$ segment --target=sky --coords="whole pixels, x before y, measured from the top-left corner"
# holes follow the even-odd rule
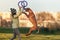
[[[26,7],[30,7],[34,12],[47,11],[57,12],[60,11],[60,0],[25,0],[28,2],[28,6]],[[10,8],[16,8],[18,11],[18,5],[17,5],[20,0],[0,0],[0,11],[10,11]]]

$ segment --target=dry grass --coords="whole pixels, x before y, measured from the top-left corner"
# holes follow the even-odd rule
[[[38,34],[37,35],[36,31],[34,32],[29,36],[25,36],[25,35],[28,31],[30,29],[24,28],[20,28],[21,35],[21,39],[24,40],[60,40],[60,31],[53,32],[53,33],[41,32]],[[0,28],[0,40],[11,40],[9,39],[13,36],[12,32],[12,29],[6,28]],[[17,38],[14,40],[18,40],[18,36]]]
[[[33,34],[29,36],[25,36],[25,34],[21,34],[21,39],[24,40],[60,40],[60,35],[50,35],[38,34]],[[6,33],[0,33],[0,40],[9,40],[12,36],[12,34]],[[14,39],[17,40],[18,40],[18,38]]]

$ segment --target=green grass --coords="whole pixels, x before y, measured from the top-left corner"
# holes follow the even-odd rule
[[[29,28],[19,28],[21,35],[21,39],[24,40],[60,40],[60,31],[56,31],[52,33],[44,32],[40,32],[37,34],[36,32],[38,31],[34,31],[30,36],[25,36],[25,35],[29,30]],[[8,40],[13,36],[13,32],[12,34],[13,30],[14,29],[8,28],[0,28],[0,40]],[[18,40],[18,36],[17,38],[14,40]]]
[[[21,34],[21,39],[24,40],[60,40],[60,35],[50,35],[38,34],[32,34],[29,36],[25,36],[25,34]],[[12,34],[10,33],[6,34],[8,33],[0,33],[0,40],[9,40],[12,36]],[[18,37],[15,39],[18,40]]]

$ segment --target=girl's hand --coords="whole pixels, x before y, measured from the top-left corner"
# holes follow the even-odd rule
[[[19,6],[19,9],[23,7],[21,6]]]

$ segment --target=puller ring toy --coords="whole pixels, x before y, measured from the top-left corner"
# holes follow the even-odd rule
[[[18,2],[18,6],[25,8],[28,4],[27,1],[23,0],[25,1],[20,1]]]

